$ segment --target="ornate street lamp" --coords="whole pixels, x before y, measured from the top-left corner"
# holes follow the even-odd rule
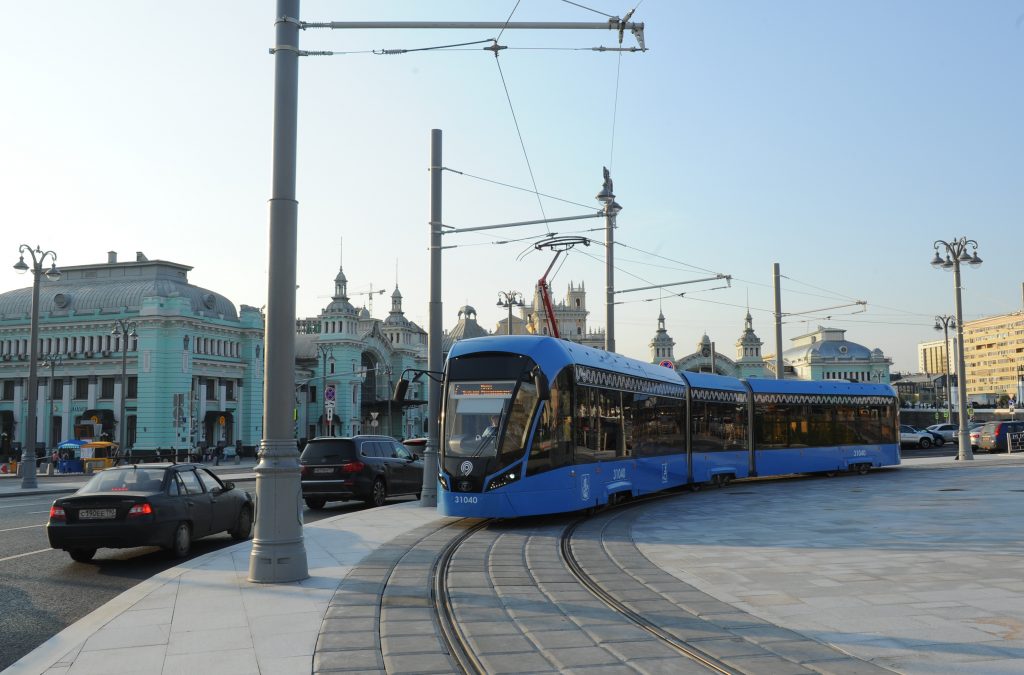
[[[949,365],[950,360],[949,341],[949,337],[948,332],[950,327],[956,328],[958,325],[954,317],[947,315],[937,315],[935,319],[934,329],[944,331],[945,347],[944,357],[945,373],[945,395],[947,406],[947,423],[952,423],[951,375]]]
[[[977,241],[961,237],[950,242],[936,239],[933,246],[935,253],[931,263],[933,267],[952,270],[954,275],[956,337],[958,349],[957,354],[959,429],[959,460],[974,460],[969,437],[967,414],[966,370],[964,352],[960,268],[961,263],[966,263],[975,268],[983,262],[977,254]],[[945,252],[945,259],[940,254],[940,246]],[[969,247],[972,253],[967,253]]]
[[[332,365],[336,363],[333,353],[333,348],[331,345],[317,344],[317,351],[322,362],[322,387],[321,394],[323,398],[323,415],[324,423],[323,428],[326,436],[332,436],[331,429],[333,425],[333,419],[329,420],[327,414],[328,405],[334,405],[334,401],[328,402],[327,398],[326,377],[328,364]]]
[[[47,354],[42,357],[41,365],[50,368],[50,376],[47,389],[49,405],[48,419],[47,423],[48,435],[52,434],[54,413],[53,404],[53,397],[55,374],[55,369],[61,365],[64,358],[62,354]],[[56,446],[58,440],[50,438],[50,447]]]
[[[507,291],[499,291],[499,297],[497,302],[497,306],[508,308],[508,314],[507,335],[512,335],[512,315],[513,307],[520,307],[524,306],[524,298],[520,292],[513,290]]]
[[[50,281],[57,281],[62,275],[55,265],[57,255],[52,251],[42,251],[38,244],[35,249],[23,244],[19,248],[19,261],[12,267],[20,273],[31,271],[33,275],[33,280],[30,318],[28,401],[27,429],[25,435],[25,445],[22,452],[22,489],[30,489],[38,487],[36,462],[37,412],[38,384],[37,380],[39,316],[39,300],[41,276],[45,275]],[[31,268],[24,260],[24,256],[27,252],[32,260]],[[50,268],[44,272],[43,266],[48,256],[50,260]]]
[[[120,406],[120,415],[118,419],[119,437],[118,453],[121,457],[125,456],[126,450],[127,430],[126,415],[126,399],[128,393],[126,371],[126,360],[130,339],[137,339],[136,322],[125,319],[116,319],[111,335],[119,336],[122,355]]]

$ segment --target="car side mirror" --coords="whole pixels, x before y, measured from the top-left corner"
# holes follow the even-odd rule
[[[225,492],[233,490],[235,488],[235,484],[232,482],[225,482],[224,485],[222,492]]]

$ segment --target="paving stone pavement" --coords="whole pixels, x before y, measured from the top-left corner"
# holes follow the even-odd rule
[[[900,468],[856,476],[737,482],[724,489],[683,494],[643,507],[609,533],[604,550],[649,588],[702,621],[668,608],[668,615],[692,637],[751,673],[818,671],[859,673],[881,668],[907,673],[1024,673],[1024,455],[978,456],[974,462],[911,458]],[[307,526],[305,533],[311,578],[303,582],[270,586],[245,582],[250,541],[198,558],[142,583],[58,634],[4,673],[174,673],[214,667],[218,672],[305,673],[338,668],[367,672],[451,672],[439,650],[429,599],[428,572],[445,541],[460,531],[453,522],[413,503],[341,515]],[[548,527],[558,524],[553,518],[513,524],[487,541],[470,541],[453,560],[461,584],[452,596],[466,622],[462,625],[493,672],[678,673],[678,659],[606,614],[611,611],[566,579]],[[661,603],[640,589],[618,588],[626,600],[657,614]],[[531,538],[511,536],[532,527]]]

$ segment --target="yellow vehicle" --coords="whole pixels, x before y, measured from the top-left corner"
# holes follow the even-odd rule
[[[79,447],[78,454],[82,461],[84,471],[89,474],[90,470],[100,470],[109,468],[115,465],[120,457],[120,455],[117,443],[106,441],[94,441],[83,444]]]

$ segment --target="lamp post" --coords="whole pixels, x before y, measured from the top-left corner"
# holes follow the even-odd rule
[[[952,270],[954,275],[956,338],[958,347],[957,354],[959,431],[959,460],[973,460],[973,454],[971,450],[966,412],[967,407],[966,374],[964,351],[961,291],[960,264],[964,262],[975,268],[983,262],[977,255],[977,241],[962,237],[951,242],[936,240],[933,245],[935,253],[931,263],[933,267]],[[945,259],[940,254],[940,246],[945,252]],[[972,253],[967,253],[969,247]]]
[[[605,350],[609,352],[615,352],[614,311],[614,231],[616,224],[616,216],[623,209],[615,200],[615,196],[613,192],[613,184],[608,168],[603,169],[604,180],[602,190],[594,197],[604,205],[605,222],[606,272],[606,323]]]
[[[22,244],[19,248],[19,261],[12,267],[20,273],[31,271],[33,276],[29,349],[28,412],[27,417],[26,444],[22,452],[22,489],[32,489],[38,486],[36,463],[37,412],[38,384],[37,380],[38,352],[40,277],[44,274],[51,281],[59,280],[61,273],[55,266],[56,254],[52,251],[42,251],[38,244],[34,250],[28,245]],[[32,260],[32,266],[27,265],[23,258],[25,253],[29,254]],[[43,266],[48,256],[50,260],[50,268],[44,272]]]
[[[116,319],[111,334],[119,337],[122,354],[121,375],[120,381],[121,385],[118,425],[119,433],[119,442],[118,449],[119,455],[123,457],[126,451],[127,431],[126,417],[127,379],[126,368],[129,340],[137,337],[136,328],[136,322],[125,319]]]
[[[1024,365],[1017,365],[1017,393],[1016,398],[1018,406],[1024,405]]]
[[[55,372],[56,367],[62,366],[63,358],[63,354],[45,354],[40,365],[50,368],[50,376],[47,389],[48,397],[48,405],[49,411],[47,419],[48,436],[52,430],[53,426],[52,422],[53,418],[53,395]],[[55,439],[51,439],[50,446],[56,446]]]
[[[520,307],[524,306],[524,299],[520,292],[513,290],[507,291],[499,291],[499,297],[497,302],[497,306],[508,308],[508,314],[507,335],[512,335],[512,315],[513,307]]]
[[[323,407],[324,429],[326,436],[331,436],[332,421],[328,421],[327,412],[328,405],[326,383],[327,366],[335,364],[335,359],[333,355],[333,348],[331,345],[317,344],[317,350],[320,360],[322,360],[322,388],[321,393],[324,403]],[[333,405],[333,400],[329,403]]]
[[[934,330],[944,330],[945,350],[944,354],[945,376],[945,395],[947,407],[947,422],[952,424],[951,374],[949,364],[950,359],[949,344],[949,337],[948,332],[950,327],[957,328],[957,323],[954,317],[947,315],[938,315],[935,318]]]

